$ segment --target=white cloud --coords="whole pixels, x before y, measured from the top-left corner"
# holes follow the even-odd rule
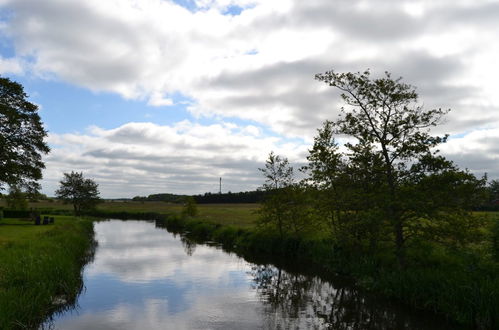
[[[379,1],[375,4],[359,1],[340,1],[336,3],[320,0],[301,2],[288,0],[274,1],[197,1],[198,11],[192,12],[170,1],[141,0],[115,1],[45,1],[15,0],[3,5],[15,13],[3,31],[13,39],[19,58],[33,59],[30,68],[38,75],[55,77],[90,89],[116,92],[126,98],[145,99],[153,106],[170,105],[172,101],[166,96],[178,92],[193,99],[195,104],[188,108],[197,115],[231,116],[258,121],[285,135],[309,135],[324,119],[334,117],[330,99],[323,97],[320,84],[313,80],[313,74],[332,68],[357,71],[370,67],[379,71],[389,70],[420,87],[422,99],[426,104],[455,108],[457,120],[465,109],[460,104],[466,100],[476,102],[469,86],[483,88],[480,98],[497,107],[499,101],[495,95],[495,70],[490,70],[498,51],[493,45],[499,26],[490,17],[499,7],[493,3],[443,2]],[[446,74],[416,61],[425,53],[428,61],[446,67],[446,62],[458,63]],[[231,4],[246,8],[240,15],[232,16],[223,14]],[[435,86],[440,86],[439,92],[450,96],[444,100],[430,90]],[[217,83],[224,80],[236,82],[234,86]],[[431,77],[432,83],[426,88],[424,76]],[[475,119],[486,115],[476,109]],[[456,85],[465,87],[457,91]]]
[[[490,128],[481,130],[474,131],[459,137],[452,138],[446,143],[439,148],[446,157],[455,161],[460,167],[469,169],[478,176],[488,173],[489,178],[494,179],[499,178],[499,169],[497,165],[499,161],[499,128]]]
[[[22,74],[24,70],[20,60],[15,58],[2,58],[0,55],[0,74]]]
[[[160,192],[183,193],[196,193],[213,192],[218,189],[218,177],[224,177],[224,191],[236,191],[253,190],[262,184],[263,180],[257,168],[262,167],[268,154],[272,150],[289,158],[291,162],[297,163],[303,160],[303,155],[307,148],[305,144],[284,142],[281,138],[263,135],[258,127],[252,125],[242,126],[231,123],[204,125],[183,121],[169,126],[162,126],[151,123],[129,123],[114,129],[107,130],[96,127],[89,128],[88,134],[51,134],[48,141],[53,147],[51,152],[45,159],[47,168],[42,183],[45,192],[52,195],[63,172],[83,171],[84,175],[95,179],[104,197],[130,197]]]
[[[0,70],[51,77],[96,91],[111,91],[130,99],[144,100],[151,106],[167,106],[173,103],[169,96],[179,94],[193,101],[186,108],[198,118],[207,117],[222,121],[226,118],[238,118],[263,125],[283,137],[299,137],[308,142],[323,120],[336,118],[339,106],[338,93],[313,80],[313,74],[331,69],[338,71],[357,71],[371,68],[376,74],[387,70],[416,86],[425,107],[439,107],[452,109],[440,131],[454,134],[499,127],[499,99],[497,92],[497,59],[499,52],[496,41],[499,30],[499,4],[495,1],[411,1],[291,0],[268,1],[260,0],[198,0],[193,2],[197,10],[190,11],[171,1],[143,0],[86,1],[70,0],[9,0],[0,4],[14,13],[0,29],[14,43],[17,58],[0,61]],[[124,175],[152,170],[167,184],[167,167],[134,165],[139,157],[169,161],[158,152],[183,155],[189,149],[189,173],[229,173],[230,169],[218,170],[203,164],[219,155],[230,155],[231,161],[255,160],[257,155],[241,157],[237,146],[248,149],[247,143],[267,141],[251,128],[227,138],[229,129],[221,123],[217,126],[188,128],[184,133],[177,124],[160,134],[152,127],[125,126],[100,134],[84,136],[52,136],[69,147],[62,152],[56,148],[48,160],[50,165],[57,164],[57,172],[63,168],[62,158],[75,165],[67,155],[72,155],[97,173],[95,161],[113,166]],[[172,141],[177,148],[144,148],[147,143],[155,144],[159,141]],[[231,5],[244,8],[240,15],[224,15]],[[132,154],[131,159],[117,161],[119,155]],[[184,191],[179,181],[175,181],[174,191]],[[490,172],[499,173],[499,166],[491,165]],[[144,138],[135,140],[133,133]],[[266,151],[259,153],[260,162]],[[206,184],[199,189],[210,190]],[[263,142],[269,148],[273,142]]]
[[[157,92],[156,92],[152,94],[148,102],[148,105],[155,106],[170,106],[174,104],[172,99],[170,98],[165,97],[159,93]]]

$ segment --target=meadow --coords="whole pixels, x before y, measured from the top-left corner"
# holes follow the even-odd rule
[[[206,221],[223,225],[228,225],[240,228],[249,228],[254,226],[258,217],[256,213],[260,206],[259,204],[197,204],[198,214],[197,218]],[[171,214],[180,215],[184,206],[177,204],[163,202],[147,201],[106,201],[97,205],[97,211],[116,213],[124,212],[131,213],[150,213]],[[73,209],[71,205],[60,202],[56,200],[48,201],[29,202],[29,208],[48,213],[60,213],[60,211],[71,213]],[[0,207],[5,205],[4,201],[0,199]]]

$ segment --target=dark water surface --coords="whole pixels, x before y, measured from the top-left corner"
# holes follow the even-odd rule
[[[318,277],[287,272],[272,265],[259,265],[248,262],[234,254],[230,254],[215,246],[197,245],[185,238],[155,227],[154,222],[109,220],[95,223],[96,239],[98,243],[94,261],[85,267],[84,274],[85,289],[80,296],[76,307],[62,314],[54,316],[53,320],[44,326],[55,329],[212,329],[423,329],[442,329],[451,328],[437,318],[430,315],[415,312],[365,295],[351,288],[329,282]]]

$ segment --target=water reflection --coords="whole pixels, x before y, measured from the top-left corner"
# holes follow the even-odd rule
[[[84,275],[86,290],[79,298],[77,309],[55,317],[52,326],[56,329],[268,329],[320,329],[324,328],[341,329],[443,329],[443,324],[425,316],[411,314],[388,305],[367,298],[356,291],[334,285],[317,277],[288,272],[271,265],[259,265],[247,262],[234,254],[227,253],[216,247],[195,243],[187,238],[169,233],[145,221],[113,221],[95,223],[96,238],[99,243],[94,261],[85,268]]]
[[[270,265],[253,265],[251,272],[253,279],[253,285],[265,307],[265,328],[299,329],[309,328],[318,329],[439,329],[452,328],[435,317],[427,315],[410,315],[407,310],[403,310],[394,306],[389,306],[385,303],[354,290],[344,287],[335,288],[332,284],[317,277],[311,277],[298,274],[292,274]]]
[[[192,256],[196,248],[196,243],[193,241],[187,238],[182,236],[181,238],[181,242],[185,252],[188,256]]]

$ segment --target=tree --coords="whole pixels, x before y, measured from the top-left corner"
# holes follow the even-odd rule
[[[195,199],[191,196],[187,196],[185,199],[185,203],[182,212],[183,215],[192,216],[196,216],[198,213],[197,205]]]
[[[314,139],[313,147],[309,150],[308,165],[301,168],[309,177],[304,181],[313,189],[309,189],[314,193],[313,204],[329,227],[334,238],[342,244],[350,244],[363,238],[369,237],[370,243],[367,251],[374,253],[380,233],[381,222],[378,218],[379,212],[377,212],[380,202],[379,194],[381,177],[377,170],[380,166],[381,160],[379,155],[373,154],[369,148],[361,144],[352,147],[352,152],[348,153],[341,152],[335,137],[337,128],[335,122],[327,121],[318,130],[318,134]]]
[[[488,184],[488,188],[490,195],[489,199],[490,199],[491,202],[499,200],[499,180],[496,179],[491,181]]]
[[[21,191],[18,187],[14,186],[10,188],[10,190],[9,194],[5,197],[7,205],[8,208],[16,210],[26,210],[28,207],[28,203],[26,198],[26,194]]]
[[[64,173],[64,178],[60,182],[60,186],[56,192],[56,197],[60,199],[65,203],[73,205],[74,209],[75,215],[80,215],[83,210],[94,208],[100,201],[98,188],[98,184],[91,179],[86,179],[83,177],[83,173],[73,172],[69,173]]]
[[[356,155],[366,151],[376,158],[380,159],[381,163],[378,169],[383,175],[384,200],[383,209],[386,217],[393,226],[397,258],[401,266],[404,262],[404,253],[403,249],[406,238],[404,232],[405,223],[404,211],[401,207],[400,195],[400,189],[405,179],[411,174],[411,170],[418,161],[432,159],[435,153],[434,147],[446,141],[447,136],[435,137],[430,135],[429,129],[437,125],[448,110],[437,109],[425,110],[418,103],[418,96],[413,86],[401,82],[401,78],[393,80],[387,71],[384,78],[371,79],[369,70],[362,73],[336,73],[332,71],[315,75],[316,79],[340,90],[342,98],[346,104],[350,106],[349,110],[341,109],[342,115],[335,123],[336,133],[350,136],[355,138],[355,142],[345,144],[351,154]]]
[[[289,162],[287,158],[276,155],[271,151],[267,160],[265,164],[265,168],[258,168],[263,174],[265,178],[265,182],[263,186],[264,190],[274,190],[287,187],[293,184],[294,180],[293,168],[289,164]]]
[[[295,183],[293,168],[285,157],[282,157],[271,152],[265,164],[265,168],[259,168],[265,178],[265,182],[262,186],[266,193],[265,197],[259,212],[260,216],[259,221],[260,225],[266,226],[277,230],[281,239],[285,233],[292,233],[297,235],[310,227],[310,210],[308,196],[302,187]]]
[[[260,224],[265,225],[270,225],[276,228],[281,238],[283,237],[285,230],[285,222],[286,212],[289,210],[288,205],[290,201],[286,198],[287,194],[284,190],[291,186],[294,182],[293,175],[293,169],[289,164],[287,158],[283,158],[272,151],[265,163],[265,168],[259,168],[265,178],[265,182],[263,185],[263,189],[268,192],[260,210]]]
[[[42,154],[47,154],[50,150],[44,140],[47,134],[37,113],[38,107],[27,100],[27,95],[21,85],[6,78],[0,78],[0,190],[5,189],[5,185],[18,187],[30,192],[35,191],[39,189],[39,185],[36,181],[42,178],[42,170],[44,166],[42,159]]]
[[[334,125],[331,121],[326,121],[322,128],[318,129],[318,134],[314,139],[314,144],[307,157],[309,164],[301,168],[303,172],[308,173],[309,177],[304,182],[311,187],[317,198],[314,199],[317,209],[321,210],[324,218],[328,219],[329,225],[332,231],[333,235],[338,236],[338,232],[342,216],[341,211],[345,209],[343,203],[347,195],[346,190],[348,185],[344,184],[345,163],[341,154],[337,143],[334,137]]]

